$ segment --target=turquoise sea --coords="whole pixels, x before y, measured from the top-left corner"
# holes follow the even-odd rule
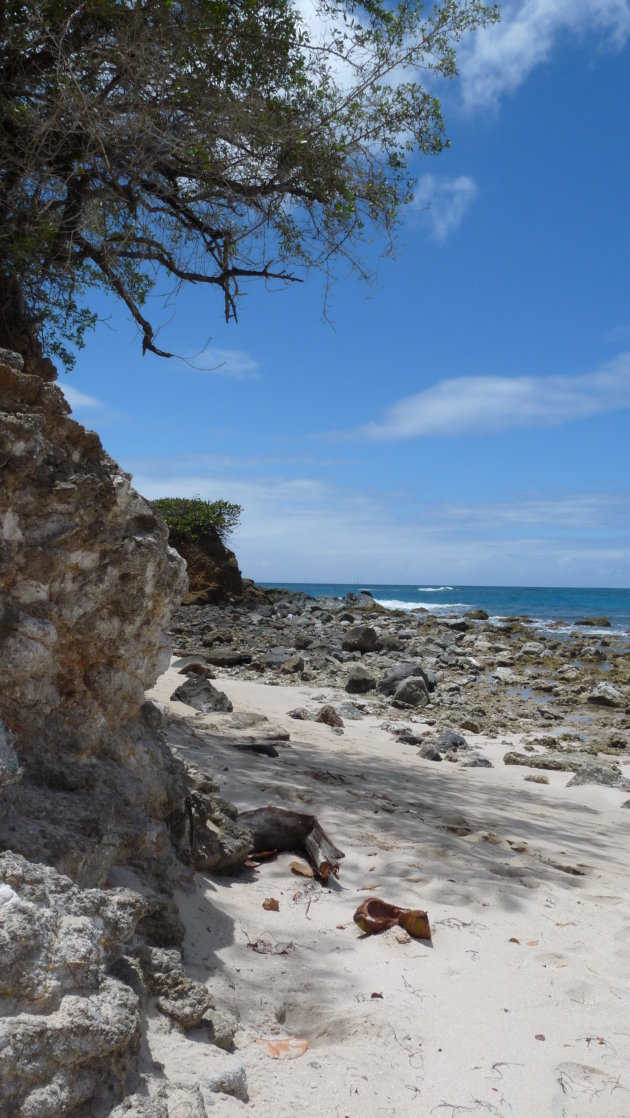
[[[493,618],[524,616],[543,627],[561,621],[571,624],[588,617],[607,617],[613,629],[630,632],[630,589],[480,586],[365,584],[263,583],[267,588],[276,587],[303,592],[315,597],[325,596],[344,597],[347,593],[367,589],[373,597],[388,608],[413,610],[423,608],[442,616],[459,615],[473,609],[483,609]]]

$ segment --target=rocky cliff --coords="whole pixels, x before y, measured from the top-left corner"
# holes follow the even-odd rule
[[[164,962],[156,956],[181,940],[183,931],[169,893],[172,882],[184,872],[169,838],[169,822],[182,826],[186,773],[166,747],[158,710],[143,697],[168,662],[167,627],[170,611],[187,588],[183,561],[167,544],[167,529],[103,449],[98,438],[70,418],[68,405],[58,387],[24,371],[20,357],[0,352],[0,648],[3,678],[0,696],[0,1118],[39,1118],[110,1114],[117,1101],[134,1090],[142,1004]],[[185,1028],[204,1017],[208,993],[186,979],[174,958],[162,985],[170,985],[166,1011]],[[166,1104],[154,1101],[147,1111],[139,1098],[125,1114],[167,1114]],[[122,865],[139,885],[135,891],[114,885]]]

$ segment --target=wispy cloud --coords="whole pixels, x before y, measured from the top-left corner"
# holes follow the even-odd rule
[[[473,36],[462,45],[459,62],[464,101],[468,108],[478,108],[497,101],[501,95],[515,91],[535,68],[550,57],[561,36],[568,34],[591,36],[590,43],[592,50],[595,42],[618,50],[630,39],[630,0],[505,0],[500,23],[491,26]]]
[[[259,377],[259,362],[245,351],[216,348],[209,348],[178,363],[198,373],[227,377],[239,380],[253,379]]]
[[[153,462],[139,463],[133,484],[149,498],[167,494],[232,499],[243,506],[243,521],[232,542],[245,575],[263,580],[395,582],[477,583],[551,584],[624,585],[630,556],[630,493],[515,494],[497,501],[449,503],[425,502],[418,505],[415,493],[407,495],[374,492],[328,483],[305,476],[289,480],[268,474],[245,478],[235,474],[180,473],[180,460],[158,470]]]
[[[70,385],[60,381],[59,380],[58,385],[71,408],[73,412],[91,410],[98,410],[104,408],[102,402],[94,397],[84,393]]]
[[[428,224],[435,240],[442,241],[459,227],[465,215],[477,196],[479,190],[474,180],[468,176],[449,178],[439,177],[428,173],[421,176],[417,183],[411,208],[414,213],[421,215],[422,220]]]
[[[630,407],[630,353],[624,353],[594,372],[582,375],[502,377],[478,376],[447,379],[393,404],[382,419],[349,433],[349,437],[376,440],[398,440],[429,436],[445,436],[533,427],[557,426],[575,420]]]

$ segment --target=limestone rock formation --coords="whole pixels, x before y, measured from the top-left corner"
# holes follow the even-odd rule
[[[0,628],[3,677],[0,699],[0,788],[0,845],[54,866],[82,885],[100,884],[114,863],[138,856],[148,867],[168,845],[164,820],[182,796],[182,774],[163,743],[157,709],[144,701],[144,693],[168,663],[167,625],[171,608],[185,591],[184,564],[167,545],[167,529],[104,450],[97,436],[69,418],[69,408],[59,388],[22,371],[20,358],[3,350],[0,356]]]
[[[171,544],[186,561],[190,590],[187,601],[212,602],[222,602],[229,596],[241,596],[246,588],[235,554],[221,540],[217,532],[205,536],[203,540],[195,540],[171,533]]]

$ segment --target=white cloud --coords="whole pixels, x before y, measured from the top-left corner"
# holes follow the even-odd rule
[[[415,189],[412,210],[421,213],[424,219],[430,224],[433,237],[440,242],[458,228],[466,213],[478,194],[478,189],[474,180],[468,176],[461,176],[454,178],[437,177],[432,174],[424,174],[419,179]]]
[[[504,377],[479,376],[454,378],[439,382],[431,387],[397,402],[389,408],[383,419],[349,433],[350,437],[378,440],[398,440],[426,436],[444,436],[532,427],[558,426],[567,422],[630,407],[630,353],[624,353],[595,372],[581,375]]]
[[[561,37],[567,34],[591,36],[590,45],[593,50],[593,36],[598,35],[598,44],[604,43],[615,50],[623,47],[630,37],[630,0],[506,0],[502,6],[501,21],[471,36],[460,48],[459,65],[464,101],[468,108],[477,108],[497,101],[500,95],[515,91],[536,67],[547,60]]]
[[[102,409],[103,405],[101,401],[94,397],[84,393],[73,387],[62,382],[57,383],[73,411]]]
[[[415,491],[407,501],[401,493],[374,493],[303,476],[290,481],[270,474],[244,477],[236,473],[188,472],[186,459],[169,462],[138,462],[133,484],[149,498],[167,495],[222,497],[243,505],[242,523],[231,541],[245,576],[263,580],[358,582],[459,584],[502,583],[537,585],[547,584],[624,585],[630,558],[630,494],[580,493],[554,496],[516,493],[497,501],[463,503],[418,503]]]
[[[196,355],[186,359],[182,362],[187,367],[197,372],[233,378],[239,380],[251,379],[260,376],[258,370],[259,362],[246,352],[238,350],[232,350],[217,348],[209,348]]]

